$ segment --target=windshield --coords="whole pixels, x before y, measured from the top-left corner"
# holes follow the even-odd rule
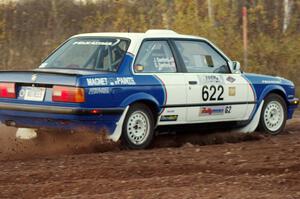
[[[72,38],[64,44],[44,61],[39,68],[55,68],[72,69],[95,70],[113,72],[117,71],[120,64],[121,63],[129,45],[129,41],[124,39],[114,38]]]

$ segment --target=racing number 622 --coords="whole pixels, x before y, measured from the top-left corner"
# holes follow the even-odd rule
[[[204,87],[203,85],[202,92],[202,97],[203,101],[209,101],[207,100],[214,101],[219,101],[224,100],[223,93],[224,95],[224,87],[221,85],[217,86],[213,85],[209,86],[205,85]]]

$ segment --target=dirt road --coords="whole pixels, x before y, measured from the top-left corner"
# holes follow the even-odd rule
[[[285,134],[274,137],[268,137],[260,135],[253,135],[249,136],[231,133],[220,133],[207,135],[199,134],[194,134],[175,136],[162,136],[156,141],[154,149],[142,151],[132,151],[120,150],[118,145],[107,142],[100,145],[104,140],[99,136],[88,134],[52,136],[44,136],[38,140],[22,142],[14,140],[13,133],[14,129],[1,128],[0,141],[1,147],[0,160],[0,198],[130,198],[228,198],[232,199],[251,198],[296,199],[300,198],[300,114],[298,113],[297,118],[289,122]]]

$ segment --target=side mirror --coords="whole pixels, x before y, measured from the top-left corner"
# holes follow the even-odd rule
[[[241,73],[242,71],[241,70],[241,66],[239,62],[237,61],[232,61],[232,67],[233,73]]]

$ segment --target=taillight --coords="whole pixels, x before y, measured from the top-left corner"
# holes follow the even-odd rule
[[[14,83],[0,83],[0,98],[16,98],[16,84]]]
[[[85,95],[84,90],[85,89],[76,87],[60,86],[53,86],[52,101],[57,102],[66,102],[77,103],[81,103],[85,101]]]

